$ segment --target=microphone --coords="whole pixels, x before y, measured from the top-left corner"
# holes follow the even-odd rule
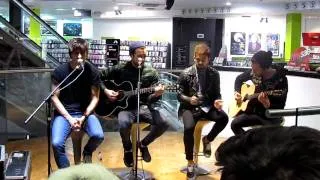
[[[141,63],[142,65],[143,60],[140,56],[138,59],[138,68],[141,68]]]
[[[79,59],[77,60],[79,64],[82,69],[84,68],[84,60],[83,59]]]

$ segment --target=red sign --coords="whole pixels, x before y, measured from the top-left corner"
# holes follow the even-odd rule
[[[303,41],[303,46],[320,46],[320,33],[302,33]]]

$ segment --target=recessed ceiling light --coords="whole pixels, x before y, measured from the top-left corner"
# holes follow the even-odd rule
[[[58,11],[63,11],[68,9],[59,8],[55,9]]]
[[[233,4],[230,2],[226,2],[227,7],[228,6],[231,6]]]

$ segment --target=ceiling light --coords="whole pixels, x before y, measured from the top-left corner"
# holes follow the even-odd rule
[[[79,17],[83,15],[82,14],[80,11],[76,10],[74,10],[74,15],[75,17]]]
[[[114,6],[114,8],[112,8],[116,11],[120,9],[119,8],[118,6]]]
[[[72,7],[72,10],[76,10],[76,8]]]
[[[226,6],[231,6],[232,4],[232,3],[228,1],[227,3],[226,1]]]
[[[68,9],[59,8],[55,9],[58,11],[63,11]]]

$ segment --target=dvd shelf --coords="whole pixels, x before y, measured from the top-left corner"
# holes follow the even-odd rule
[[[146,63],[150,63],[154,68],[158,69],[162,69],[166,68],[166,64],[170,61],[170,45],[168,42],[152,41],[142,41],[145,43],[147,51]],[[89,50],[88,59],[99,68],[109,67],[112,63],[106,61],[106,40],[88,40],[89,44]],[[42,43],[42,46],[46,51],[60,62],[64,63],[69,61],[69,54],[67,45],[66,45],[54,40],[48,40]],[[131,60],[129,53],[129,45],[131,41],[120,41],[120,55],[119,57],[120,63],[126,62]]]

